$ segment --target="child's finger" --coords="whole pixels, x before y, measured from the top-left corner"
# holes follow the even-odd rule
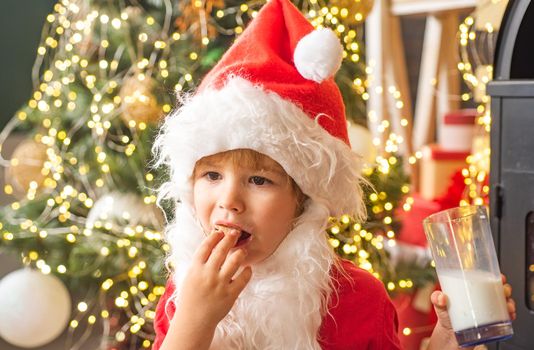
[[[501,273],[501,279],[503,284],[506,284],[507,279],[505,275]]]
[[[230,254],[226,259],[221,268],[221,277],[229,282],[239,269],[247,254],[247,252],[243,249],[238,249]]]
[[[229,252],[236,244],[240,234],[238,230],[231,230],[224,234],[224,238],[214,247],[208,259],[207,263],[213,266],[218,270],[222,265],[227,257]]]
[[[210,235],[206,237],[197,250],[195,254],[195,258],[199,260],[201,263],[205,263],[208,259],[211,253],[217,244],[223,239],[224,235],[222,232],[214,231]]]
[[[507,302],[507,309],[510,315],[515,314],[516,312],[516,308],[515,301],[512,299],[508,299]]]
[[[504,293],[506,298],[510,298],[512,295],[512,289],[511,285],[507,284],[504,284],[503,289],[504,289]]]
[[[244,289],[250,280],[252,276],[252,270],[250,266],[246,266],[232,281],[230,285],[234,292],[238,294]]]
[[[506,283],[506,277],[503,275],[501,275],[503,283],[503,288],[506,299],[507,309],[508,312],[512,321],[516,319],[517,314],[516,311],[516,307],[514,299],[512,299],[512,287],[511,285]]]
[[[437,307],[442,309],[446,309],[447,303],[446,297],[444,293],[440,291],[434,291],[431,295],[431,301],[433,305]]]
[[[436,291],[431,294],[431,301],[434,306],[435,311],[437,316],[440,323],[445,329],[452,330],[452,327],[447,309],[447,297],[442,291]]]

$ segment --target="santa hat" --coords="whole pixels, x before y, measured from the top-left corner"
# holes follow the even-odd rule
[[[349,149],[344,106],[340,92],[332,77],[341,65],[343,50],[336,35],[329,29],[315,29],[289,0],[269,0],[215,67],[208,74],[195,94],[185,99],[180,107],[167,117],[155,144],[159,157],[158,162],[169,165],[171,178],[166,195],[170,195],[185,203],[191,203],[192,186],[191,177],[196,161],[206,156],[234,149],[251,149],[267,155],[279,163],[310,199],[326,207],[331,216],[345,213],[359,215],[363,212],[359,187],[360,175],[359,158]]]

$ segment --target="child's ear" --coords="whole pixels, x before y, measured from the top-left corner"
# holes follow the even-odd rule
[[[309,197],[302,193],[299,188],[299,192],[296,193],[297,197],[296,199],[297,201],[297,206],[296,217],[298,217],[303,214],[303,213],[305,209],[305,204]]]

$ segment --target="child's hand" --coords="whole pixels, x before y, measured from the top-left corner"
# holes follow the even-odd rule
[[[454,336],[454,332],[449,316],[446,306],[447,306],[447,296],[443,292],[439,291],[434,291],[431,296],[431,301],[433,305],[438,318],[436,328],[441,328],[434,331],[438,331],[449,334],[452,340],[456,345],[454,348],[458,347],[456,340]],[[501,275],[504,287],[504,291],[506,299],[508,311],[510,316],[511,320],[515,320],[516,316],[516,311],[515,302],[512,297],[512,286],[506,283],[506,277],[503,275]],[[466,349],[473,349],[471,348],[463,348]]]
[[[225,317],[252,276],[251,267],[246,267],[238,273],[246,254],[244,250],[240,249],[230,252],[238,240],[239,234],[235,229],[225,235],[221,232],[214,231],[202,243],[195,254],[191,267],[184,280],[183,286],[176,303],[176,312],[172,320],[171,325],[160,349],[165,350],[175,349],[192,350],[206,350],[210,348],[217,324]]]
[[[228,233],[214,231],[204,240],[193,257],[192,265],[184,281],[182,292],[178,298],[177,312],[188,314],[189,320],[195,320],[214,327],[227,315],[238,297],[249,281],[252,275],[251,267],[247,266],[236,275],[246,255],[246,250],[238,249],[231,252],[239,237],[239,231],[232,230]]]

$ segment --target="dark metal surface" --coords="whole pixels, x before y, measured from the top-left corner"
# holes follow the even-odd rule
[[[530,79],[534,78],[534,71],[531,63],[525,65],[528,61],[528,57],[534,57],[534,45],[532,45],[532,41],[534,34],[532,17],[534,9],[530,0],[510,0],[502,22],[499,34],[494,62],[494,76],[495,80],[525,79]]]
[[[534,239],[534,163],[534,5],[530,0],[511,0],[501,26],[495,61],[495,80],[488,87],[488,92],[492,99],[491,161],[490,184],[491,222],[502,272],[506,275],[514,290],[513,294],[517,307],[517,319],[513,324],[515,334],[513,338],[505,342],[491,345],[489,349],[508,350],[534,350],[534,313],[532,309],[534,302],[531,284],[534,275],[528,270],[534,259],[533,243]]]

